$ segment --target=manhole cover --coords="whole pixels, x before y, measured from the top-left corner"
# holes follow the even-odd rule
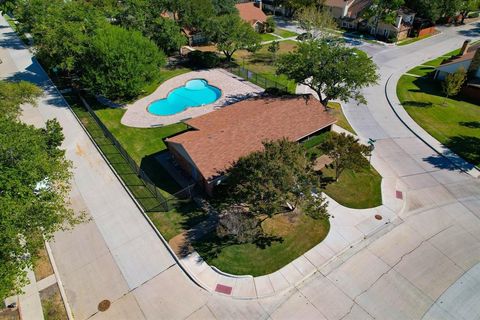
[[[98,310],[102,312],[106,311],[107,310],[108,310],[111,304],[112,303],[108,300],[105,300],[101,301],[98,305]]]
[[[383,218],[382,216],[377,214],[376,216],[375,214],[375,219],[380,220],[384,219]]]

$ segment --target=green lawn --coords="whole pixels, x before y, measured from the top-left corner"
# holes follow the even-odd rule
[[[426,76],[432,72],[436,71],[434,66],[426,65],[424,66],[418,66],[411,69],[406,72],[406,73],[415,75],[422,76],[420,77]]]
[[[260,34],[261,40],[263,42],[277,40],[281,40],[281,39],[270,33],[262,33],[264,34]]]
[[[340,103],[334,102],[330,102],[329,101],[328,106],[331,110],[333,114],[337,119],[337,123],[336,124],[346,130],[354,134],[356,134],[355,130],[352,128],[345,116],[342,110]]]
[[[175,236],[191,228],[208,217],[208,213],[198,208],[194,202],[190,201],[184,201],[180,200],[175,203],[171,204],[171,210],[167,212],[151,212],[147,213],[155,226],[166,240],[168,241]]]
[[[356,172],[352,170],[345,170],[340,176],[338,181],[327,184],[324,192],[342,205],[350,208],[363,209],[376,207],[382,204],[381,187],[381,177],[372,166]],[[313,158],[321,156],[323,152],[318,146],[327,138],[329,133],[325,132],[313,137],[302,143],[307,150],[308,155]],[[322,172],[326,178],[334,178],[334,172],[332,168],[324,168]]]
[[[95,111],[98,116],[134,160],[135,160],[139,165],[144,157],[157,153],[166,149],[166,146],[162,139],[186,130],[187,129],[187,125],[183,123],[178,123],[161,127],[149,128],[136,128],[123,125],[120,121],[127,109],[114,109],[108,108],[106,109],[99,109]]]
[[[240,244],[230,245],[222,243],[213,236],[206,238],[199,242],[194,243],[194,247],[197,251],[209,264],[214,266],[225,272],[238,275],[244,275],[249,274],[255,276],[265,275],[273,272],[281,268],[301,255],[322,241],[328,233],[330,225],[328,220],[324,219],[316,220],[302,214],[293,218],[289,218],[288,215],[279,214],[270,219],[266,220],[263,224],[264,229],[273,239],[270,245],[254,244]]]
[[[368,168],[355,172],[351,170],[345,170],[340,176],[338,181],[326,186],[325,193],[344,206],[357,209],[365,209],[379,206],[382,204],[381,187],[381,182],[382,178],[372,166]],[[324,174],[327,176],[334,177],[334,170],[330,169],[324,169]]]
[[[478,166],[480,165],[480,106],[463,100],[461,97],[446,99],[443,95],[441,89],[441,83],[430,79],[422,79],[409,76],[402,76],[397,85],[397,95],[401,103],[412,118],[430,134],[439,141],[466,160]]]
[[[397,46],[402,46],[414,43],[421,40],[432,37],[432,36],[436,34],[427,34],[429,35],[425,35],[420,37],[410,38],[408,38],[397,43]]]
[[[262,79],[256,82],[255,78],[249,80],[264,88],[271,86],[273,81],[277,81],[280,85],[285,86],[290,93],[295,93],[296,84],[293,80],[289,80],[285,75],[275,75],[275,58],[273,54],[268,51],[268,45],[264,45],[258,52],[252,54],[245,50],[239,50],[234,55],[234,61],[237,65],[242,66],[256,73],[267,80],[267,84]],[[291,51],[295,49],[297,45],[296,41],[287,40],[279,42],[280,46],[277,56]]]
[[[278,28],[276,28],[274,32],[276,34],[283,38],[287,38],[296,37],[298,34],[289,30]]]

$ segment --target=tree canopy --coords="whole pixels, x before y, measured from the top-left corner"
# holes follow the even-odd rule
[[[221,211],[219,227],[217,231],[221,237],[227,235],[235,237],[239,242],[248,242],[261,234],[261,222],[267,217],[300,208],[303,213],[317,219],[328,217],[326,200],[320,193],[320,177],[313,169],[313,162],[301,144],[283,139],[281,140],[264,142],[264,150],[255,152],[239,159],[226,173],[226,180],[215,189],[217,206]],[[242,215],[242,217],[237,217],[233,215]]]
[[[397,17],[397,10],[404,4],[404,0],[373,0],[372,4],[368,7],[364,14],[367,18],[372,19],[376,29],[378,26],[379,22],[384,21],[382,22],[394,24]]]
[[[349,169],[356,170],[367,167],[369,164],[366,158],[370,155],[371,152],[370,147],[360,144],[358,139],[344,133],[338,134],[331,132],[328,137],[319,147],[332,159],[335,170],[335,180],[338,180],[340,176],[345,169]]]
[[[480,9],[480,1],[476,0],[438,0],[434,1],[426,0],[406,0],[406,4],[417,12],[417,14],[430,20],[434,22],[438,21],[441,17],[453,17],[460,12],[462,16],[462,21],[470,11],[472,11]]]
[[[301,7],[296,11],[295,16],[299,23],[301,27],[309,33],[312,34],[313,38],[324,37],[331,34],[325,29],[336,29],[337,23],[331,14],[326,7],[322,6],[319,8],[315,5],[309,5],[311,6]]]
[[[271,216],[286,211],[286,207],[293,209],[305,199],[305,195],[310,193],[319,186],[319,178],[313,170],[313,164],[300,144],[283,139],[276,141],[264,142],[264,150],[255,152],[238,160],[226,173],[227,178],[220,188],[218,194],[223,204],[232,205],[242,204],[248,207],[250,212],[254,214]]]
[[[244,21],[236,14],[218,16],[213,22],[210,28],[209,33],[211,38],[216,44],[218,49],[224,53],[228,60],[230,60],[235,52],[240,49],[257,46],[260,42],[260,35],[252,28],[250,24]]]
[[[307,86],[317,93],[322,104],[326,107],[330,100],[335,99],[346,101],[353,99],[360,103],[366,103],[365,99],[361,91],[362,88],[376,83],[378,79],[375,65],[371,58],[361,51],[347,47],[337,43],[328,43],[324,41],[311,40],[303,43],[299,43],[298,48],[293,52],[288,53],[280,57],[277,61],[277,74],[284,74],[290,79]]]
[[[85,87],[90,89],[96,94],[101,94],[114,99],[128,99],[136,96],[142,92],[143,88],[156,78],[159,72],[159,68],[165,64],[165,56],[152,41],[146,38],[139,31],[129,31],[117,26],[107,25],[97,31],[91,40],[91,44],[85,56],[85,68],[81,79]]]
[[[47,121],[45,128],[39,129],[21,122],[17,118],[20,112],[20,103],[33,103],[41,92],[37,87],[27,82],[13,83],[1,81],[0,86],[0,299],[2,300],[11,294],[18,293],[22,286],[27,283],[26,270],[32,267],[38,257],[39,249],[43,247],[45,239],[50,239],[56,231],[67,228],[83,220],[81,216],[76,216],[68,206],[69,179],[71,178],[70,163],[65,159],[64,151],[59,148],[63,138],[60,126],[56,120]]]

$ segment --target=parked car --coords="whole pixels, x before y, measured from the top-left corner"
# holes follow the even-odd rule
[[[311,33],[307,32],[305,33],[303,33],[297,36],[297,40],[302,41],[309,40],[313,38],[313,35]]]

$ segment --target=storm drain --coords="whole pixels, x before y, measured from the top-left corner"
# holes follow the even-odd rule
[[[102,300],[98,305],[98,310],[102,312],[103,312],[109,309],[109,308],[111,304],[112,303],[108,300]]]

